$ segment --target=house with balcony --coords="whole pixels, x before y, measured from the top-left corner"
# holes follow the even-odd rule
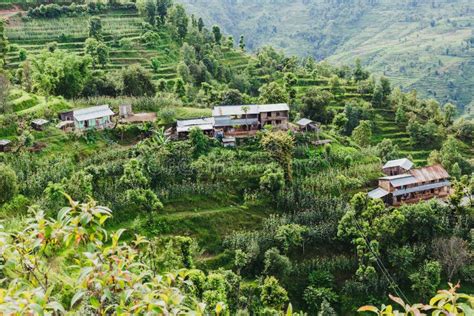
[[[268,104],[264,105],[241,105],[219,106],[213,108],[212,115],[214,119],[214,128],[217,133],[220,133],[226,136],[237,137],[245,137],[255,135],[257,131],[267,125],[271,125],[277,129],[287,130],[289,122],[289,106],[286,104]]]
[[[434,165],[426,167],[410,169],[403,173],[385,176],[379,179],[379,184],[378,188],[369,192],[368,195],[371,198],[379,198],[389,205],[398,206],[402,204],[416,203],[422,200],[427,200],[433,198],[445,198],[451,193],[451,184],[449,180],[450,177],[446,170],[440,165]]]

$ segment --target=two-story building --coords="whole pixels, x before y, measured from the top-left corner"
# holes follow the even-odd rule
[[[222,132],[225,136],[243,137],[255,135],[255,133],[266,125],[270,125],[278,129],[284,130],[288,129],[289,115],[289,106],[286,104],[267,104],[265,105],[240,105],[220,106],[214,107],[212,114],[214,121],[214,127],[217,132]]]
[[[388,175],[379,179],[379,187],[367,194],[371,198],[379,198],[383,200],[388,204],[396,206],[406,203],[414,203],[436,197],[443,198],[449,195],[451,188],[450,177],[446,170],[440,164],[426,167],[410,169],[403,173]]]

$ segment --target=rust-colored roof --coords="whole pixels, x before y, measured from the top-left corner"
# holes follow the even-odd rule
[[[424,167],[410,170],[409,172],[416,178],[417,182],[418,183],[449,178],[449,174],[447,172],[440,164],[426,167]]]

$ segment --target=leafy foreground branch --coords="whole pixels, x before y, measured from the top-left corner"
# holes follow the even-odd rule
[[[462,294],[456,292],[460,285],[453,286],[450,282],[450,290],[440,290],[437,295],[433,297],[427,305],[421,304],[407,305],[401,298],[390,296],[392,300],[403,307],[403,311],[394,310],[392,305],[387,306],[383,305],[381,309],[373,306],[364,306],[358,309],[359,312],[371,312],[381,316],[391,316],[412,315],[416,316],[427,315],[425,312],[431,313],[431,315],[464,316],[474,315],[474,296]]]
[[[120,241],[123,229],[117,231],[109,236],[103,225],[113,214],[109,209],[99,206],[93,201],[83,204],[72,201],[69,197],[70,207],[61,209],[56,219],[47,218],[43,211],[33,210],[34,216],[26,220],[26,228],[18,232],[6,232],[1,226],[0,239],[1,268],[0,315],[61,315],[65,314],[82,315],[128,315],[132,314],[147,315],[229,315],[238,311],[233,308],[238,305],[228,299],[229,295],[240,292],[240,277],[234,273],[232,278],[237,280],[239,291],[228,287],[228,282],[224,275],[233,273],[229,271],[218,271],[207,275],[191,266],[172,272],[163,273],[153,268],[155,264],[149,260],[156,255],[150,241],[138,235],[131,243]],[[274,278],[269,278],[261,284],[260,307],[264,313],[280,314],[288,299],[285,291]],[[291,304],[286,313],[291,314]]]

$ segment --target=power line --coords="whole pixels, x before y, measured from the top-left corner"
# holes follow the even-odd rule
[[[395,281],[393,277],[392,277],[380,258],[377,254],[372,248],[368,239],[363,232],[363,231],[359,225],[359,223],[355,219],[355,223],[367,247],[372,254],[376,259],[376,261],[377,265],[382,272],[382,273],[387,279],[387,280],[392,287],[396,293],[397,296],[403,298],[403,300],[409,304],[411,304],[410,302],[404,293]]]

